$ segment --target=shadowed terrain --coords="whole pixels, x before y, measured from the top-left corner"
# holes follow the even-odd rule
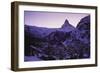
[[[87,17],[82,18],[80,21],[77,25],[77,27],[73,27],[68,21],[67,18],[61,28],[49,28],[41,27],[31,26],[25,25],[24,28],[25,35],[24,36],[25,42],[24,46],[25,44],[25,49],[24,56],[25,54],[24,61],[32,61],[49,60],[59,60],[76,59],[81,59],[90,58],[90,16],[85,16]]]

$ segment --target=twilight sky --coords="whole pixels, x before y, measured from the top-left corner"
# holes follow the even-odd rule
[[[84,14],[80,13],[69,13],[65,12],[67,13],[61,12],[47,12],[33,11],[24,11],[24,16],[25,24],[28,25],[41,27],[54,28],[59,28],[63,25],[65,20],[67,19],[71,25],[74,25],[72,26],[76,27],[78,23],[80,20],[80,19],[85,18],[83,17],[90,15],[85,13]]]

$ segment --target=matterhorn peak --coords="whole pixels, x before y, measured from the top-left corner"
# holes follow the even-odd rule
[[[62,28],[66,28],[66,27],[70,26],[70,24],[68,20],[66,19],[63,25],[62,24]]]
[[[67,19],[66,19],[63,25],[62,26],[62,30],[67,31],[67,32],[71,31],[75,29],[75,27],[71,25]]]
[[[66,19],[64,23],[65,24],[69,24],[69,21]]]

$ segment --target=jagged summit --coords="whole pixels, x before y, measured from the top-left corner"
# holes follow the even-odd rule
[[[66,19],[63,25],[62,24],[62,28],[68,27],[70,25],[68,20]]]
[[[74,29],[75,29],[75,27],[71,25],[67,19],[66,19],[64,23],[61,28],[64,30],[71,31]]]

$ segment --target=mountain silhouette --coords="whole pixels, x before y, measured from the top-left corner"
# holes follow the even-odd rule
[[[78,29],[80,33],[77,37],[78,38],[83,42],[87,44],[90,44],[90,16],[88,16],[84,17],[84,18],[80,20],[79,24],[77,25],[77,29]]]
[[[71,31],[75,29],[75,27],[70,24],[67,19],[66,19],[64,23],[61,28],[62,31],[67,31],[67,32]]]
[[[82,18],[78,24],[77,27],[79,30],[86,30],[90,29],[90,16],[85,16],[87,17]]]

